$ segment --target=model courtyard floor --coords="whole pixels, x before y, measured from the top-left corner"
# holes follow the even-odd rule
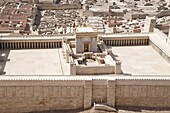
[[[164,59],[150,46],[126,46],[122,47],[112,47],[113,54],[117,55],[122,62],[122,70],[125,74],[140,75],[170,75],[170,64]]]
[[[4,70],[4,73],[7,75],[63,75],[63,74],[67,75],[69,74],[69,70],[68,65],[64,59],[63,61],[62,50],[63,49],[30,49],[28,50],[11,50],[8,52],[6,53],[9,53],[8,56]],[[1,64],[3,63],[2,61]]]
[[[62,53],[62,49],[25,49],[23,50],[5,50],[0,52],[1,56],[0,57],[0,66],[1,74],[8,75],[69,75],[70,70],[69,69],[69,64],[66,64],[66,60],[63,57]],[[117,55],[122,62],[122,70],[124,74],[129,75],[170,75],[170,64],[165,60],[150,46],[127,46],[125,47],[112,47],[113,53],[115,55]]]

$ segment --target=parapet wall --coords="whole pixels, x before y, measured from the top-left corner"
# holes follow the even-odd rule
[[[105,77],[102,79],[88,79],[91,78],[86,76],[84,80],[76,80],[76,78],[71,80],[26,80],[28,79],[20,80],[19,79],[13,80],[1,80],[0,85],[0,113],[17,113],[21,112],[40,111],[54,109],[67,109],[86,108],[90,108],[93,102],[102,103],[106,103],[113,107],[122,106],[133,106],[156,107],[170,107],[170,80],[166,79],[165,80],[157,79],[153,80],[153,79],[142,78],[130,79],[113,79],[112,76],[110,80]]]

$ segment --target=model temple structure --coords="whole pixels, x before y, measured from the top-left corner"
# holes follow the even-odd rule
[[[32,113],[36,112],[40,113],[45,112],[80,112],[84,113],[89,112],[97,112],[103,110],[106,112],[116,112],[121,113],[131,111],[127,108],[139,109],[142,113],[144,108],[149,113],[151,108],[153,111],[162,113],[170,111],[170,79],[170,2],[166,0],[79,0],[1,0],[0,3],[0,113]]]

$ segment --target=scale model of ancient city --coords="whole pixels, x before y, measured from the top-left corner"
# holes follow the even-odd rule
[[[82,113],[104,113],[108,112],[112,113],[134,113],[138,112],[149,113],[153,110],[153,113],[170,113],[170,101],[170,0],[0,0],[0,113]]]

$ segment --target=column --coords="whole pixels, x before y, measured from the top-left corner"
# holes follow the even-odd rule
[[[59,48],[63,47],[62,46],[61,42],[58,43],[60,44]]]
[[[14,45],[14,49],[17,49],[17,43],[15,42],[12,44]]]
[[[17,42],[14,42],[14,49],[18,49],[17,44]]]
[[[23,47],[25,50],[25,42],[23,42]]]
[[[44,43],[44,48],[46,48],[46,42],[42,42]]]
[[[117,46],[119,46],[119,40],[117,40]]]
[[[33,42],[34,49],[36,49],[36,42]]]
[[[41,43],[41,48],[44,48],[44,46],[43,42],[39,42]]]
[[[150,40],[146,39],[146,43],[147,41],[146,45],[149,45],[149,41]]]
[[[4,45],[5,44],[1,43],[1,48],[4,49]]]
[[[122,42],[122,46],[124,46],[125,40],[123,38]]]
[[[22,42],[20,42],[21,50],[23,47],[22,46]]]
[[[37,42],[38,48],[40,48],[40,42]]]
[[[53,48],[57,48],[55,46],[55,42],[53,42]]]
[[[0,43],[0,49],[2,49],[2,43]]]
[[[141,45],[143,45],[143,39],[141,39]]]
[[[38,50],[38,42],[34,42],[36,43],[36,47]]]
[[[2,43],[0,43],[0,49],[2,49]]]
[[[27,42],[25,42],[25,48],[27,48]]]
[[[92,105],[92,81],[91,80],[87,80],[85,81],[84,90],[84,108],[86,109],[91,107]]]
[[[18,41],[18,49],[20,49],[20,45]]]
[[[58,47],[58,42],[55,42],[55,45],[57,49]]]
[[[38,46],[38,43],[36,41],[35,43],[35,47],[37,50]]]
[[[145,39],[143,39],[143,45],[145,45]]]
[[[7,44],[7,49],[9,49],[9,43],[7,41],[6,46]]]
[[[58,47],[59,43],[60,42],[56,42],[57,48],[59,48],[59,45]]]
[[[76,64],[74,62],[70,62],[70,75],[76,75]]]
[[[9,49],[11,49],[11,43],[9,41]],[[2,44],[1,47],[2,49]]]
[[[125,46],[127,46],[127,39],[124,40],[125,44],[124,42]]]
[[[29,50],[30,48],[30,42],[27,42],[28,46]]]
[[[115,74],[121,74],[122,73],[121,68],[121,61],[119,59],[117,62],[116,60],[115,69]]]
[[[120,40],[120,46],[122,46],[122,40]]]
[[[139,45],[141,45],[141,39],[139,39]]]
[[[46,42],[43,42],[44,46],[45,49],[46,47]]]
[[[111,107],[115,107],[115,95],[116,97],[115,92],[115,80],[108,80],[107,87],[107,104],[111,106]]]
[[[130,40],[128,38],[128,46],[130,46]]]
[[[49,44],[49,48],[52,48],[52,45],[50,41]]]
[[[25,47],[28,48],[28,45],[26,41],[25,43]]]
[[[47,48],[49,48],[49,42],[47,42]]]
[[[52,41],[51,44],[51,48],[54,48],[53,43]]]
[[[14,42],[12,42],[12,49],[14,49]]]
[[[30,42],[30,43],[30,47],[32,50],[33,46],[32,42]]]
[[[135,45],[137,45],[137,40],[135,38]]]
[[[132,47],[133,43],[132,38],[130,41],[130,44]]]

